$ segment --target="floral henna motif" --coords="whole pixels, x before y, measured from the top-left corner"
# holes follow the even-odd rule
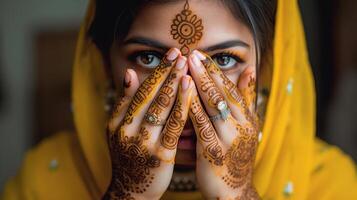
[[[133,118],[136,114],[140,107],[142,107],[147,99],[151,99],[152,94],[153,96],[153,91],[158,88],[159,84],[158,83],[164,78],[164,74],[168,72],[171,68],[173,62],[169,62],[165,57],[161,62],[160,64],[155,70],[142,84],[134,96],[130,105],[129,106],[127,113],[125,116],[124,121],[127,124],[131,124],[133,120]]]
[[[177,14],[171,26],[171,34],[173,37],[173,39],[178,40],[179,44],[183,45],[182,46],[180,50],[184,56],[185,56],[189,55],[191,51],[189,46],[196,43],[197,42],[202,38],[204,26],[203,28],[202,21],[197,15],[193,14],[189,7],[189,4],[187,0],[184,6],[184,9],[180,12],[182,13]]]
[[[112,165],[112,180],[108,190],[103,199],[116,199],[121,200],[134,199],[132,195],[134,193],[144,193],[153,181],[154,175],[151,170],[160,166],[160,159],[157,157],[150,154],[147,148],[143,145],[143,141],[148,139],[148,131],[143,128],[138,136],[132,137],[124,136],[121,140],[117,134],[110,134],[109,138],[110,142]]]
[[[185,120],[183,118],[183,112],[182,103],[178,100],[173,110],[170,115],[169,119],[165,126],[164,130],[162,134],[161,143],[164,147],[170,150],[174,150],[176,147],[178,143],[179,136],[183,129],[185,124]]]
[[[235,189],[240,187],[247,183],[248,177],[251,173],[252,168],[254,161],[257,143],[257,136],[255,128],[249,127],[242,127],[238,124],[236,130],[239,132],[239,136],[235,140],[232,145],[228,150],[225,156],[224,162],[228,169],[228,174],[221,178],[227,183],[227,185]]]
[[[202,141],[208,144],[205,149],[203,153],[203,156],[210,162],[218,166],[222,166],[223,164],[223,160],[224,160],[222,147],[219,144],[217,136],[212,124],[211,123],[208,116],[203,109],[199,99],[197,96],[192,102],[190,113],[192,117],[192,121],[195,125],[195,131],[197,131],[199,136]]]

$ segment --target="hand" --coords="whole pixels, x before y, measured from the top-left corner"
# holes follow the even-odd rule
[[[252,177],[257,144],[258,120],[254,113],[254,100],[255,96],[254,87],[254,79],[250,76],[250,87],[243,91],[239,91],[236,85],[226,77],[210,58],[195,50],[190,56],[188,61],[191,74],[197,88],[194,91],[193,98],[189,114],[194,126],[197,137],[197,152],[196,171],[199,187],[203,195],[208,199],[260,199],[252,183]],[[218,116],[220,113],[217,107],[220,102],[225,102],[231,112],[228,113],[226,119],[219,119],[211,121],[209,116]],[[246,79],[241,77],[239,82],[247,82]],[[200,98],[197,97],[197,89]],[[200,103],[203,102],[204,106]]]
[[[112,179],[109,187],[103,199],[159,199],[166,190],[170,182],[172,176],[176,151],[178,140],[187,119],[193,86],[193,82],[190,77],[186,75],[188,68],[185,57],[182,56],[178,49],[171,49],[152,74],[144,81],[140,87],[137,75],[133,70],[128,70],[125,80],[126,84],[125,95],[119,102],[108,125],[108,141],[111,155],[112,165]],[[153,122],[147,121],[149,116],[155,116],[159,121]]]

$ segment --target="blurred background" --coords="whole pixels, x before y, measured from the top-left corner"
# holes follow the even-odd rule
[[[78,29],[85,12],[88,0],[0,0],[0,192],[7,178],[15,175],[24,157],[26,151],[35,145],[42,139],[62,130],[74,130],[70,109],[70,100],[71,72]],[[332,144],[337,145],[357,160],[357,108],[355,104],[357,96],[357,0],[327,0],[323,1],[311,0],[300,0],[310,56],[310,61],[312,65],[316,81],[317,97],[317,135]]]

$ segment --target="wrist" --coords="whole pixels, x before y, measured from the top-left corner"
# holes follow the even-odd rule
[[[251,200],[259,200],[261,199],[256,189],[253,185],[250,185],[248,186],[242,190],[242,192],[236,197],[234,198],[237,200],[246,199]]]
[[[102,200],[113,200],[111,199],[120,200],[132,199],[137,200],[159,200],[161,197],[148,196],[142,193],[136,193],[125,190],[124,188],[116,184],[114,183],[116,182],[112,182],[109,186],[107,190],[104,195],[103,194]]]
[[[205,197],[206,200],[218,200],[216,199],[225,200],[229,200],[233,199],[238,200],[259,200],[261,199],[256,189],[253,185],[245,185],[244,187],[238,188],[234,194],[231,193],[233,192],[230,192],[226,194],[219,195],[216,197]]]

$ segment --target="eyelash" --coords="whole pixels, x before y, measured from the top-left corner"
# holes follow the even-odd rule
[[[137,57],[140,56],[149,55],[153,55],[157,57],[161,60],[163,58],[163,54],[157,51],[149,50],[143,50],[141,51],[136,51],[132,53],[128,56],[128,60],[132,62],[136,62]]]
[[[213,58],[220,56],[229,56],[233,58],[239,63],[243,63],[245,62],[241,57],[240,55],[234,52],[230,51],[225,51],[218,53],[211,56]]]

